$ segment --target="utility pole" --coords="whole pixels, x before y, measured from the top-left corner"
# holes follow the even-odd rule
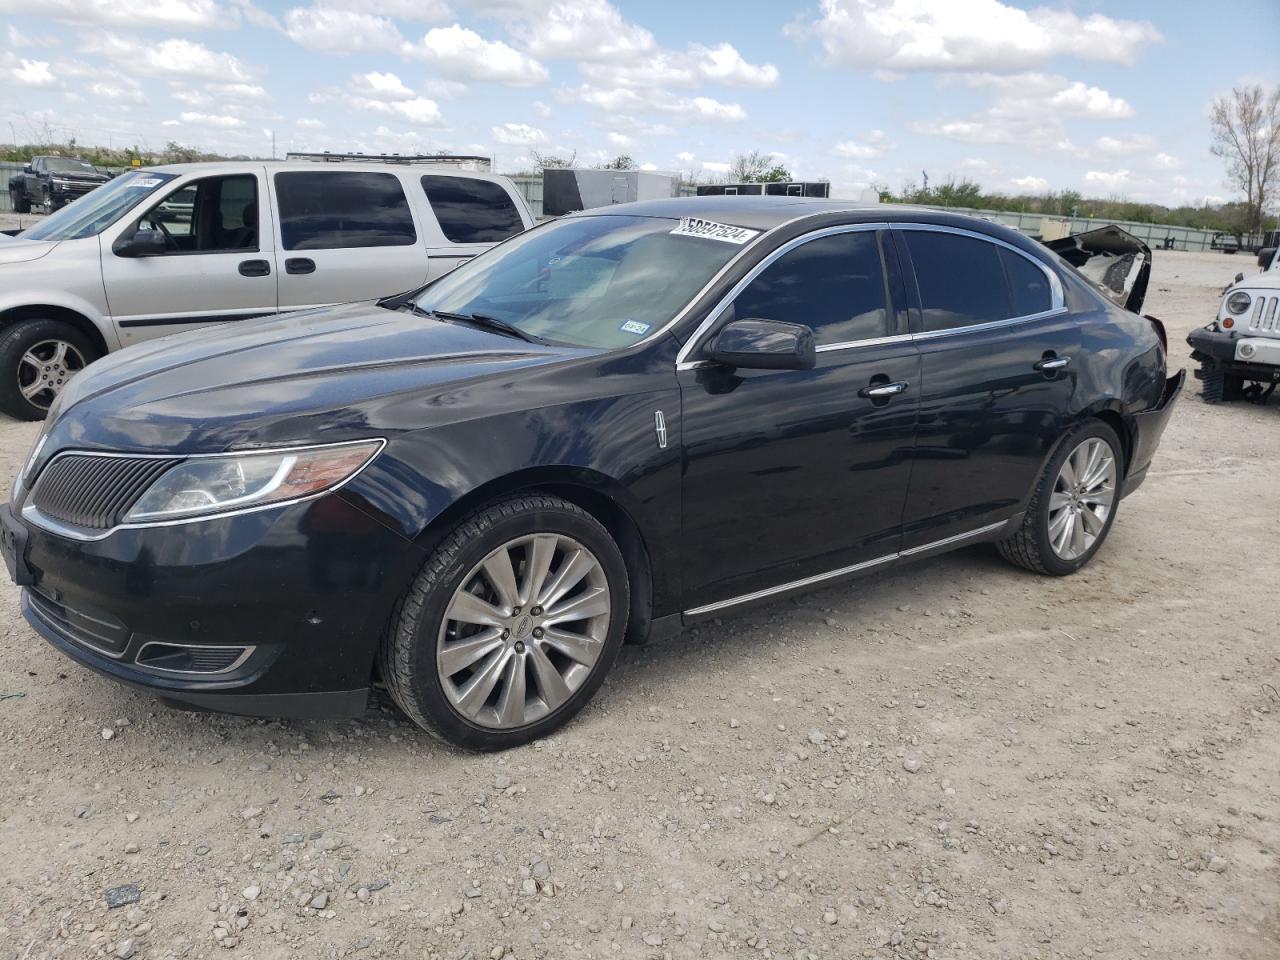
[[[271,132],[272,145],[271,152],[271,159],[276,159],[276,135],[274,127]]]
[[[923,191],[927,194],[929,179],[926,171],[922,170],[923,186]]]

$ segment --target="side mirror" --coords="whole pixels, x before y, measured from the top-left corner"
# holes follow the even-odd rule
[[[32,165],[30,163],[23,165],[23,174],[30,174],[34,173]]]
[[[120,257],[133,258],[160,256],[167,252],[167,245],[163,234],[158,230],[136,230],[130,235],[126,235],[116,240],[112,247],[113,253]]]
[[[808,326],[764,319],[743,319],[731,322],[721,329],[710,346],[711,360],[730,367],[750,369],[786,369],[797,370],[812,369],[817,361],[813,330]]]

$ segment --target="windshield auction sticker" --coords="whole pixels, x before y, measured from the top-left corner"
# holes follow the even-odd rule
[[[683,217],[677,227],[671,231],[671,235],[699,237],[738,245],[742,245],[759,235],[760,231],[691,217]]]

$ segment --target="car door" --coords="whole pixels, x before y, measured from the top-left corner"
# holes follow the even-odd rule
[[[678,373],[682,396],[684,588],[687,612],[697,615],[730,605],[738,598],[800,580],[892,560],[897,551],[915,433],[919,357],[908,332],[905,310],[896,310],[890,293],[897,265],[890,248],[890,280],[886,280],[883,236],[871,225],[853,225],[814,232],[784,244],[738,284],[710,330],[693,340]],[[818,348],[814,370],[733,370],[706,360],[705,344],[730,317],[768,319],[812,326]]]
[[[428,275],[428,257],[399,175],[384,171],[319,169],[275,172],[271,179],[278,219],[277,251],[280,309],[287,310],[378,298],[423,285]]]
[[[474,177],[443,173],[431,173],[418,177],[418,186],[427,204],[432,222],[427,224],[428,232],[429,275],[431,279],[444,274],[494,245],[524,230],[526,225],[514,198],[500,182]]]
[[[181,181],[118,230],[103,234],[101,244],[102,275],[109,311],[119,331],[122,346],[159,335],[216,323],[246,319],[276,312],[277,298],[272,232],[263,228],[264,173],[260,167]],[[120,244],[136,233],[157,232],[164,238],[164,252],[146,256],[126,256]]]
[[[1035,484],[1043,461],[1067,424],[1080,366],[1080,331],[1074,316],[1065,308],[1060,280],[1050,267],[1014,246],[977,233],[941,227],[893,225],[913,301],[912,322],[921,357],[919,432],[904,519],[904,550],[971,533],[1015,515]]]

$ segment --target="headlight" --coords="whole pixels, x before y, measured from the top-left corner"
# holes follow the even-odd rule
[[[165,472],[145,491],[125,517],[125,523],[132,523],[195,517],[294,501],[335,489],[349,480],[374,458],[385,443],[382,439],[324,446],[261,452],[194,457]]]
[[[1249,294],[1241,291],[1232,294],[1227,298],[1226,305],[1228,312],[1237,315],[1243,314],[1248,309],[1251,302],[1251,298]]]

